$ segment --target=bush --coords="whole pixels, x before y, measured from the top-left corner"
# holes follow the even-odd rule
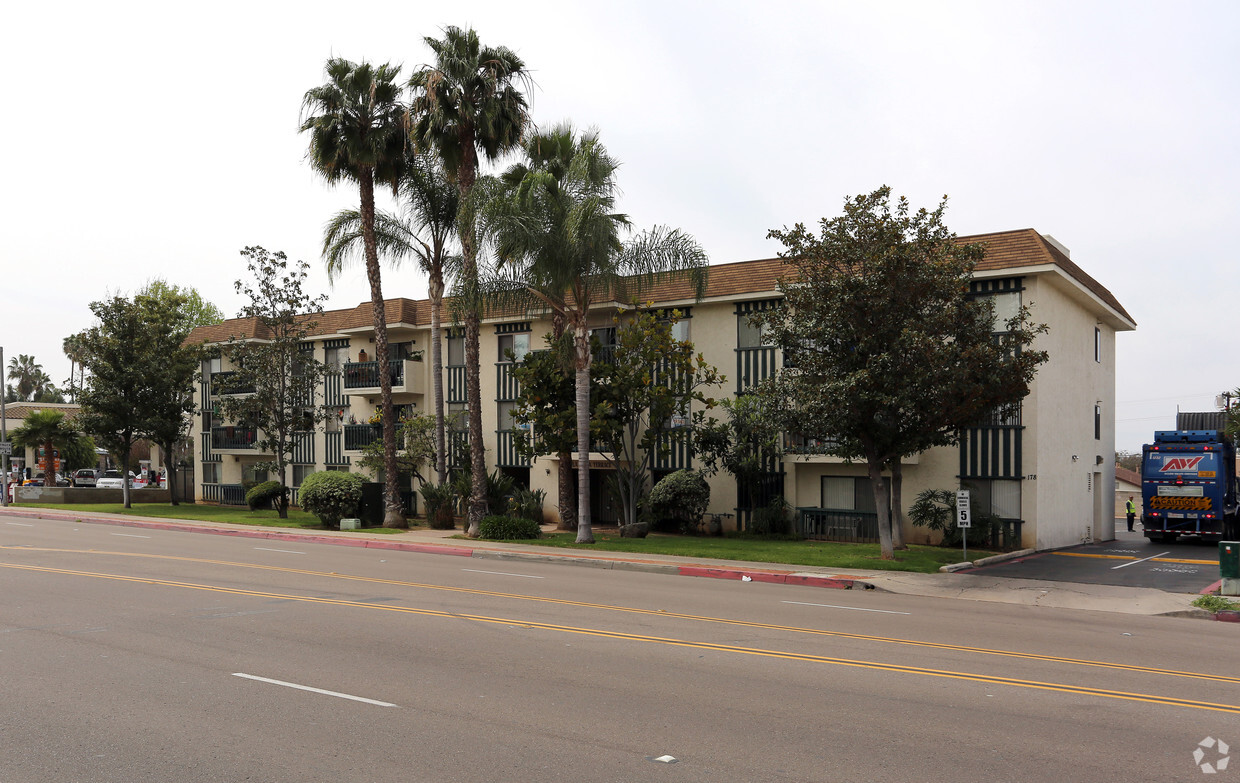
[[[541,531],[538,523],[532,520],[511,516],[490,515],[483,518],[480,523],[479,530],[479,537],[485,539],[501,540],[518,539],[535,539],[541,537]]]
[[[432,484],[428,482],[421,485],[419,491],[425,501],[427,522],[431,529],[455,529],[454,507],[455,501],[455,491],[451,483]]]
[[[793,531],[791,508],[783,499],[776,497],[768,505],[754,511],[750,519],[749,531],[758,536],[772,536],[779,537],[790,536]]]
[[[710,491],[708,483],[696,470],[678,470],[666,476],[655,485],[648,496],[646,506],[657,529],[677,529],[685,533],[695,533],[709,503]]]
[[[326,528],[338,528],[340,520],[356,514],[362,497],[363,479],[361,475],[336,471],[315,472],[306,478],[299,490],[299,501],[302,509],[317,516]]]
[[[487,476],[486,485],[486,498],[489,514],[501,514],[506,512],[508,508],[508,498],[513,495],[515,480],[497,469]]]
[[[543,521],[543,505],[546,494],[543,490],[532,490],[521,488],[516,490],[513,497],[509,502],[509,511],[510,515],[532,520],[541,525]]]
[[[929,489],[918,494],[907,516],[914,526],[921,527],[941,534],[940,546],[951,548],[960,547],[962,542],[961,529],[956,524],[956,495],[954,491]],[[972,525],[968,530],[968,543],[979,547],[991,543],[991,527],[996,523],[990,515],[974,512],[972,516]]]
[[[288,494],[288,489],[278,481],[267,481],[253,485],[246,493],[245,499],[250,511],[264,510],[272,508],[275,500]]]

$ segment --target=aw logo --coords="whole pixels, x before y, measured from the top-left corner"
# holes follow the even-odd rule
[[[1221,740],[1216,740],[1211,737],[1207,737],[1201,741],[1193,752],[1193,760],[1203,774],[1213,774],[1226,771],[1229,763],[1229,746]],[[1207,751],[1215,751],[1215,759],[1212,763],[1205,760]]]
[[[1203,459],[1202,455],[1196,457],[1169,457],[1160,469],[1160,473],[1179,473],[1196,472]]]

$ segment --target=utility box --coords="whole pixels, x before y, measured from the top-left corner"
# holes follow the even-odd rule
[[[1233,596],[1240,595],[1240,542],[1232,542],[1224,541],[1219,543],[1220,569],[1221,583],[1220,594]]]

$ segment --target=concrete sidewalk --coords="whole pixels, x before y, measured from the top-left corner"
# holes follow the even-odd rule
[[[877,590],[906,595],[1136,614],[1212,618],[1210,613],[1190,606],[1196,595],[1168,593],[1156,589],[1004,578],[962,573],[918,573],[880,570],[828,569],[790,565],[658,555],[585,551],[457,538],[461,531],[417,529],[391,534],[379,534],[362,531],[319,531],[243,526],[187,520],[173,520],[9,506],[0,515],[154,529],[404,551],[466,557],[547,562],[598,568],[858,590]]]

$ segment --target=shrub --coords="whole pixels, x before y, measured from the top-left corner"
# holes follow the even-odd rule
[[[433,529],[455,529],[454,511],[455,491],[451,483],[432,484],[428,482],[421,485],[419,491],[425,501],[427,522],[429,527]]]
[[[708,483],[696,470],[678,470],[666,476],[654,486],[647,499],[647,509],[657,528],[664,529],[670,527],[686,533],[695,533],[709,502],[710,490]]]
[[[302,509],[317,516],[326,528],[338,528],[340,519],[356,515],[362,496],[363,479],[361,475],[336,471],[315,472],[306,478],[299,490],[299,501]]]
[[[961,546],[962,541],[961,530],[956,524],[956,495],[954,491],[929,489],[918,494],[909,512],[908,516],[913,525],[941,533],[940,546],[952,548]],[[968,530],[968,544],[982,546],[989,543],[991,539],[991,528],[996,522],[990,515],[973,511],[972,516],[972,525]]]
[[[544,490],[533,490],[518,488],[509,502],[509,511],[510,515],[532,520],[541,525],[543,521],[543,505],[546,494]]]
[[[783,537],[791,535],[793,531],[791,508],[783,499],[776,497],[766,506],[755,510],[751,517],[749,529],[754,535]]]
[[[251,511],[270,509],[275,501],[282,496],[287,496],[288,490],[280,481],[266,481],[255,485],[246,492],[245,499],[248,506]]]
[[[485,539],[501,540],[518,539],[535,539],[541,537],[541,531],[538,523],[533,520],[510,516],[492,515],[483,518],[480,523],[479,530],[479,537]]]
[[[493,514],[502,514],[508,510],[508,498],[513,494],[515,482],[513,478],[496,469],[487,476],[486,487],[486,498],[489,512]]]

